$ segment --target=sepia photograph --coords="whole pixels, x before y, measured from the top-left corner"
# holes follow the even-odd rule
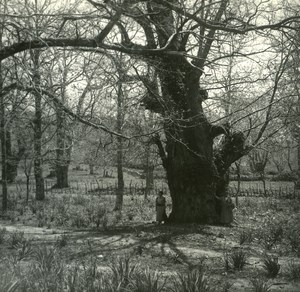
[[[283,292],[300,292],[300,0],[0,0],[0,292]]]

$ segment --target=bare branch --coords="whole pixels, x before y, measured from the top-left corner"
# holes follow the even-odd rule
[[[276,73],[274,85],[272,94],[270,100],[268,108],[266,114],[265,121],[258,134],[253,144],[254,145],[256,145],[258,143],[267,127],[270,121],[270,118],[272,107],[277,90],[280,79],[284,72],[285,67],[289,59],[289,55],[286,55],[288,56],[284,59],[282,61],[280,65],[279,69]]]
[[[112,135],[126,139],[130,138],[126,136],[111,130],[106,126],[102,124],[98,124],[88,121],[72,111],[68,108],[56,97],[50,92],[41,88],[30,87],[26,87],[18,85],[17,88],[24,91],[31,92],[39,92],[39,93],[47,96],[57,105],[66,113],[70,116],[76,119],[82,123],[86,125],[90,126],[96,129],[102,130]]]
[[[162,163],[165,169],[167,166],[167,155],[164,148],[161,140],[158,134],[153,138],[154,143],[157,145],[159,152],[159,154],[162,160]]]
[[[9,93],[11,91],[15,89],[17,89],[17,83],[13,83],[9,85],[1,88],[0,92],[0,96],[4,96],[3,97]]]
[[[300,16],[294,16],[286,18],[278,22],[273,24],[269,24],[258,26],[248,24],[244,28],[240,29],[223,24],[212,22],[205,21],[195,15],[188,12],[184,10],[180,7],[166,0],[151,0],[164,6],[178,13],[179,14],[189,18],[189,19],[193,20],[203,27],[205,28],[229,32],[237,34],[245,34],[248,32],[259,30],[263,30],[268,29],[277,30],[283,27],[287,27],[292,30],[294,28],[291,26],[287,26],[296,22],[300,22]]]
[[[112,16],[111,19],[105,27],[95,38],[96,42],[98,43],[102,43],[105,38],[110,32],[114,26],[120,18],[122,14],[122,10],[120,7],[115,14],[115,15]]]

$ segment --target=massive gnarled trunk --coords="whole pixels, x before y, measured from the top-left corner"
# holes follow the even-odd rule
[[[183,58],[179,60],[178,58],[167,60],[166,71],[173,73],[171,74],[160,73],[160,80],[165,108],[170,109],[172,104],[172,112],[161,109],[161,113],[165,118],[165,147],[158,140],[157,142],[166,172],[172,203],[172,211],[169,217],[169,221],[176,222],[220,223],[221,216],[220,197],[227,196],[228,178],[228,170],[231,164],[243,155],[244,147],[244,136],[240,133],[230,133],[227,125],[217,126],[211,125],[206,118],[201,104],[207,97],[207,92],[200,89],[199,80],[201,72],[190,64]],[[219,149],[214,149],[213,144],[215,137],[224,134],[223,142]]]
[[[216,191],[216,170],[214,166],[211,153],[206,156],[204,150],[203,153],[191,151],[184,142],[185,141],[179,142],[175,141],[170,138],[171,140],[167,141],[167,156],[166,169],[169,187],[172,200],[172,212],[170,216],[170,221],[181,222],[191,222],[212,223],[217,222],[217,218],[214,195]],[[207,144],[207,150],[212,150],[212,145]],[[191,136],[193,133],[189,133]]]
[[[244,136],[240,133],[226,134],[221,148],[214,151],[212,143],[213,139],[212,131],[213,127],[205,126],[201,123],[189,128],[183,128],[181,131],[181,137],[174,139],[174,135],[167,135],[166,148],[166,152],[164,158],[164,165],[166,170],[169,188],[172,201],[172,212],[169,217],[170,222],[193,222],[213,224],[223,223],[221,219],[222,206],[220,204],[220,198],[227,196],[228,192],[229,176],[229,168],[231,164],[242,156],[244,151]],[[226,211],[231,212],[231,210]]]
[[[161,112],[166,118],[165,130],[166,142],[165,150],[160,144],[160,152],[167,175],[168,183],[172,200],[172,212],[169,217],[170,221],[177,222],[190,222],[213,223],[218,222],[218,215],[216,209],[216,199],[215,199],[218,176],[218,172],[214,160],[213,142],[214,136],[213,128],[206,119],[204,115],[201,102],[206,98],[206,91],[200,90],[199,81],[201,73],[198,69],[194,69],[183,57],[180,63],[177,57],[167,61],[166,71],[173,73],[167,75],[163,73],[160,74],[160,79],[165,106],[169,108],[172,105],[173,112],[165,111]]]

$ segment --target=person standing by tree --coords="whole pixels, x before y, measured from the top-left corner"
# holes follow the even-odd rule
[[[163,220],[165,222],[167,217],[166,214],[166,200],[164,196],[163,195],[163,191],[159,191],[158,196],[156,198],[156,221],[160,224],[161,224]]]

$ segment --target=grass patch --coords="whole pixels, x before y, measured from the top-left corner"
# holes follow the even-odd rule
[[[247,244],[249,244],[253,242],[254,238],[254,234],[252,230],[250,229],[248,230],[244,230],[240,233],[239,237],[239,241],[240,245],[242,245],[246,243]]]
[[[267,282],[267,281],[262,278],[258,278],[260,277],[251,279],[251,282],[255,292],[267,292],[271,291],[271,287],[272,285]]]
[[[234,248],[230,253],[226,252],[224,255],[224,259],[225,269],[227,271],[234,269],[235,270],[243,270],[247,262],[248,255],[247,254],[242,248],[237,248],[239,249]]]
[[[194,269],[190,271],[189,271],[185,274],[180,274],[178,273],[176,278],[177,278],[173,283],[173,288],[170,290],[173,292],[208,292],[213,291],[209,284],[208,279],[203,270],[201,269]]]
[[[278,257],[276,256],[271,256],[267,254],[266,254],[263,259],[263,266],[267,273],[267,276],[271,278],[275,278],[278,274],[280,270],[280,265],[278,262]]]

